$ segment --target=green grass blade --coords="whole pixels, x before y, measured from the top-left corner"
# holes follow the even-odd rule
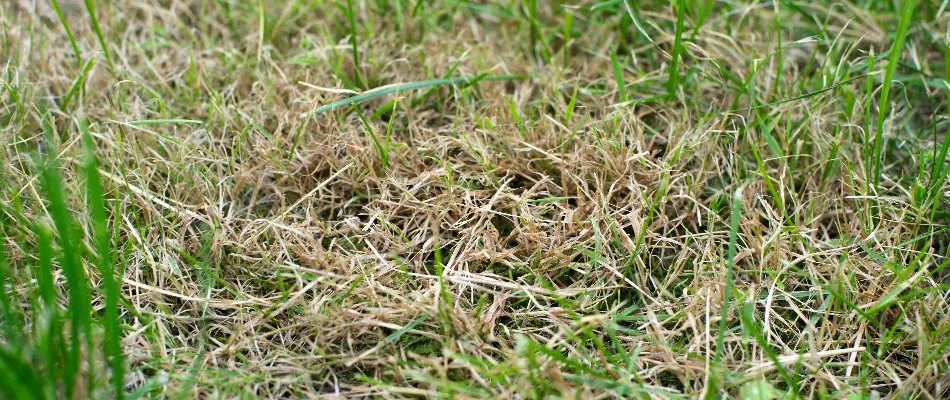
[[[623,0],[626,10],[629,16],[633,22],[637,30],[650,44],[656,44],[643,27],[640,21],[639,14],[639,7],[635,8],[631,7],[629,0]]]
[[[91,341],[91,306],[88,288],[88,282],[79,255],[81,251],[74,238],[76,227],[73,221],[65,199],[63,185],[55,159],[42,160],[41,181],[48,203],[48,209],[58,235],[61,251],[59,263],[65,277],[69,295],[68,310],[71,332],[66,371],[64,375],[66,382],[67,396],[73,396],[76,374],[80,373],[81,357],[89,351],[83,352],[83,338],[87,343]]]
[[[895,35],[895,39],[890,51],[888,62],[882,84],[880,98],[878,106],[878,112],[872,156],[874,168],[871,179],[873,179],[874,187],[878,188],[880,182],[881,166],[883,162],[882,157],[882,145],[883,127],[886,116],[889,114],[889,96],[891,83],[893,76],[900,61],[903,46],[914,12],[916,5],[916,0],[905,0],[901,12],[900,20]]]
[[[352,54],[354,81],[357,87],[363,88],[366,84],[363,79],[360,70],[361,68],[359,54],[359,40],[353,7],[353,0],[346,0],[346,6],[341,8],[350,26],[350,41]]]
[[[63,360],[69,360],[69,354],[64,335],[63,324],[63,313],[57,302],[57,296],[54,284],[53,261],[56,255],[53,246],[53,238],[51,233],[46,227],[39,224],[32,224],[32,229],[37,241],[37,249],[38,262],[33,276],[37,280],[39,294],[43,307],[37,310],[37,314],[48,318],[46,329],[35,329],[39,336],[36,340],[35,346],[44,364],[43,368],[51,377],[47,378],[48,382],[54,384],[66,380],[60,366]]]
[[[779,359],[777,354],[766,338],[766,335],[762,326],[754,320],[753,313],[754,303],[750,302],[744,304],[739,314],[741,323],[746,330],[753,338],[759,346],[766,354],[787,384],[797,395],[798,389],[798,382],[794,375],[790,374],[784,365]]]
[[[617,86],[618,94],[620,102],[624,102],[627,100],[626,87],[625,81],[623,75],[623,69],[621,65],[617,56],[616,49],[610,54],[611,59],[611,63],[615,81]]]
[[[672,53],[672,57],[669,68],[668,94],[671,98],[680,85],[679,64],[680,58],[682,54],[684,46],[682,40],[686,8],[685,0],[675,0],[674,5],[676,16],[674,39]]]
[[[876,57],[872,50],[867,57],[867,72],[865,75],[867,79],[864,86],[864,105],[863,103],[864,119],[868,125],[867,129],[871,129],[872,113],[872,106],[874,81],[873,74],[876,61]],[[873,173],[874,164],[872,158],[873,144],[873,140],[870,140],[870,132],[866,132],[863,142],[862,151],[862,155],[865,165],[864,170],[866,177],[866,188],[869,193],[872,182],[871,176]],[[870,213],[866,216],[870,219]]]
[[[578,88],[579,87],[575,86],[571,95],[571,97],[568,103],[563,120],[563,124],[566,126],[571,126],[571,118],[573,115],[576,105],[577,96],[578,92]]]
[[[43,384],[42,379],[37,376],[34,369],[17,354],[8,350],[6,345],[0,345],[0,398],[11,399],[49,398],[49,393],[47,389]]]
[[[75,79],[73,84],[67,94],[64,98],[62,103],[61,108],[66,109],[72,98],[83,89],[88,74],[95,62],[96,57],[90,58],[82,69],[79,76]]]
[[[573,14],[567,10],[565,13],[565,18],[563,26],[563,39],[564,43],[562,46],[562,65],[568,65],[569,57],[569,53],[572,35]]]
[[[388,143],[384,144],[376,133],[374,128],[369,123],[360,110],[357,107],[357,115],[368,134],[369,134],[374,147],[377,151],[383,164],[383,170],[389,169],[390,163],[388,152]]]
[[[700,29],[710,14],[713,9],[714,4],[714,0],[699,0],[693,3],[696,8],[697,8],[696,13],[695,24],[693,30],[691,34],[691,40],[694,39],[699,32]]]
[[[727,249],[727,256],[726,273],[722,305],[720,313],[716,350],[713,363],[716,368],[720,365],[722,358],[724,346],[725,333],[728,328],[728,316],[730,309],[733,293],[733,277],[739,226],[740,217],[742,210],[742,204],[741,189],[734,193],[731,213],[728,248]],[[715,396],[716,387],[714,379],[710,378],[711,384],[706,393],[707,399],[711,395]]]
[[[150,119],[148,120],[136,120],[128,121],[127,123],[134,126],[158,125],[163,124],[177,124],[175,125],[194,124],[199,125],[204,124],[204,121],[199,120],[187,119]]]
[[[108,46],[101,29],[96,12],[95,0],[84,0],[85,7],[89,16],[92,27],[102,48],[111,71],[115,72],[115,67]]]
[[[56,305],[56,294],[53,279],[53,267],[52,262],[54,258],[54,253],[51,234],[43,227],[39,225],[33,225],[33,232],[36,237],[37,243],[38,262],[34,277],[37,281],[39,293],[44,305],[51,311]]]
[[[18,311],[13,306],[17,301],[15,291],[8,296],[7,289],[7,282],[10,281],[11,287],[15,287],[12,281],[12,274],[8,264],[4,246],[0,243],[0,327],[5,333],[5,339],[11,341],[18,341],[22,335],[21,318]],[[0,216],[0,238],[5,238],[4,222],[2,216]]]
[[[96,266],[102,277],[105,294],[105,314],[103,322],[105,333],[105,353],[110,361],[112,372],[111,378],[116,398],[121,399],[123,395],[124,376],[120,329],[120,323],[118,319],[119,287],[121,277],[117,276],[116,272],[115,257],[111,247],[111,237],[105,204],[105,196],[98,170],[98,164],[95,154],[95,146],[89,131],[89,123],[84,117],[80,122],[80,129],[84,145],[88,154],[85,169],[87,205],[92,224],[96,254]]]
[[[528,199],[524,201],[531,203],[555,203],[560,202],[565,200],[576,199],[576,197],[572,196],[551,196],[553,197],[548,197],[536,199]]]
[[[736,113],[748,111],[752,111],[763,108],[769,108],[784,104],[809,98],[835,89],[843,86],[856,80],[864,78],[868,76],[868,74],[857,76],[838,83],[833,84],[827,87],[805,93],[791,98],[769,103],[756,105],[744,108],[734,108],[726,112],[728,113]]]
[[[72,48],[77,59],[77,65],[81,67],[83,64],[83,60],[82,55],[76,42],[75,38],[71,29],[68,24],[65,16],[59,4],[58,0],[50,0],[60,22],[63,27]]]
[[[376,88],[351,97],[318,107],[312,111],[304,113],[300,116],[304,118],[317,115],[342,107],[358,104],[364,101],[369,100],[390,94],[400,92],[433,86],[463,84],[469,84],[484,80],[488,81],[503,80],[518,80],[530,78],[528,75],[482,75],[474,77],[468,76],[430,80],[399,84],[388,85]]]
[[[529,20],[530,34],[529,38],[533,56],[537,59],[542,60],[549,65],[551,60],[550,50],[541,31],[541,24],[538,20],[537,10],[538,0],[525,0],[523,6]]]
[[[932,204],[931,214],[935,214],[940,203],[938,200],[941,189],[948,178],[948,169],[950,166],[945,162],[950,148],[950,124],[948,124],[946,132],[943,139],[943,144],[937,152],[934,157],[927,199],[927,203]],[[950,98],[950,41],[947,41],[945,51],[945,65],[944,88]],[[950,101],[947,101],[947,107],[945,115],[950,116]],[[935,147],[937,141],[935,137]]]

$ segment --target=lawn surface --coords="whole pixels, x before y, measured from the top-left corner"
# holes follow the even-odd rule
[[[215,0],[172,1],[12,0],[0,5],[0,398],[166,397],[171,398],[403,397],[494,398],[947,398],[950,394],[950,209],[947,152],[950,141],[950,6],[947,1],[629,0],[558,2],[535,1]]]

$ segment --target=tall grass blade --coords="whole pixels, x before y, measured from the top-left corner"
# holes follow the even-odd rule
[[[53,240],[49,231],[40,225],[33,225],[33,232],[36,237],[37,245],[38,261],[34,277],[37,281],[39,294],[47,311],[52,312],[56,306],[56,293],[54,285],[53,270],[52,262],[54,257]]]
[[[41,181],[48,203],[48,210],[52,218],[58,236],[61,251],[59,259],[60,266],[65,277],[69,296],[68,301],[68,314],[70,325],[70,339],[66,369],[64,376],[67,396],[72,398],[76,377],[81,371],[82,356],[89,351],[84,352],[82,339],[85,339],[87,350],[91,341],[91,305],[87,279],[79,256],[80,250],[74,238],[76,228],[69,211],[65,198],[63,186],[55,158],[42,160]],[[86,373],[93,366],[89,362]]]
[[[360,70],[361,67],[359,55],[359,40],[354,10],[353,9],[353,0],[346,0],[346,7],[341,7],[350,26],[350,40],[354,72],[354,79],[355,85],[361,88],[366,84],[363,79]]]
[[[551,60],[550,50],[541,31],[541,25],[538,20],[537,13],[537,8],[538,4],[537,0],[526,0],[523,5],[526,10],[529,21],[530,29],[530,44],[534,57],[541,60],[549,64]]]
[[[563,37],[564,43],[562,46],[562,64],[568,66],[570,45],[571,43],[572,32],[573,14],[570,12],[565,12],[565,20],[563,26]]]
[[[678,89],[680,81],[679,68],[679,60],[683,51],[683,45],[682,40],[686,8],[685,0],[674,0],[676,17],[674,39],[671,62],[669,68],[668,95],[671,97],[675,95],[675,91]]]
[[[927,198],[928,203],[932,205],[931,213],[934,214],[939,206],[939,195],[941,189],[948,178],[948,169],[950,166],[945,162],[950,148],[950,123],[948,123],[941,148],[936,153],[934,157]],[[944,88],[950,98],[950,41],[947,41],[945,51],[945,59]],[[946,116],[950,116],[950,101],[947,102]],[[936,147],[936,137],[935,139],[935,149]]]
[[[17,342],[22,334],[21,319],[17,310],[15,310],[14,305],[17,301],[15,291],[8,296],[7,289],[7,284],[9,280],[11,288],[15,288],[11,271],[9,267],[4,249],[4,245],[0,242],[0,328],[0,332],[4,332],[5,340]],[[3,238],[5,233],[3,217],[0,215],[0,238]]]
[[[59,0],[50,0],[56,14],[60,22],[63,27],[72,48],[77,59],[77,65],[81,67],[83,64],[83,60],[82,55],[76,42],[75,38],[71,29],[68,24],[65,16],[59,4]]]
[[[34,277],[38,283],[39,296],[43,307],[37,310],[37,322],[46,319],[45,327],[38,323],[34,330],[37,335],[35,346],[44,364],[44,369],[50,375],[55,375],[47,378],[47,386],[56,386],[64,378],[52,371],[61,371],[59,364],[69,358],[69,349],[64,345],[66,341],[63,329],[63,313],[57,302],[57,296],[54,284],[53,261],[56,254],[54,250],[52,233],[44,226],[40,224],[32,224],[32,231],[36,238],[38,262],[34,273]]]
[[[101,29],[96,12],[95,0],[84,0],[85,7],[89,16],[92,27],[102,48],[111,71],[115,72],[115,67],[111,56],[110,51]]]
[[[105,334],[104,343],[106,357],[112,369],[111,379],[116,398],[120,400],[123,396],[124,372],[121,344],[120,323],[118,319],[119,285],[121,277],[117,273],[114,253],[111,247],[111,238],[104,200],[105,196],[98,170],[98,164],[95,154],[95,146],[89,131],[88,119],[83,118],[80,122],[80,130],[87,155],[85,170],[87,206],[93,229],[93,236],[96,252],[96,266],[102,278],[105,294],[105,314],[103,322]]]
[[[903,46],[916,5],[916,0],[906,0],[903,4],[900,18],[897,29],[895,33],[895,39],[890,51],[888,62],[882,84],[877,117],[875,135],[872,154],[874,167],[871,179],[873,179],[875,190],[879,187],[882,161],[882,139],[884,122],[889,111],[889,97],[891,81],[898,65],[900,61]]]
[[[611,53],[611,63],[615,81],[617,86],[618,94],[620,102],[624,102],[627,100],[626,87],[625,81],[623,77],[623,69],[618,59],[616,49]]]
[[[724,348],[725,334],[728,328],[728,316],[731,304],[733,293],[733,276],[738,236],[738,232],[740,217],[742,209],[742,200],[741,189],[736,191],[733,197],[727,253],[726,273],[721,312],[718,329],[716,351],[713,362],[713,366],[718,369],[721,362]],[[706,398],[716,397],[717,378],[710,378],[710,387],[707,387]]]

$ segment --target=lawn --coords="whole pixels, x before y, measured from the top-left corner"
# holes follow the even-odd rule
[[[937,399],[950,397],[950,103],[950,5],[947,0],[609,0],[605,1],[323,0],[11,0],[0,5],[0,398],[544,398]]]

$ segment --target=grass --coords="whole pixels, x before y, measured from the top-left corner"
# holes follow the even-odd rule
[[[83,0],[92,28],[99,43],[111,70],[115,71],[115,66],[111,55],[111,51],[102,31],[98,20],[95,0]],[[74,49],[76,48],[73,40],[70,36],[70,41]],[[65,22],[65,20],[61,18],[64,28],[68,26]],[[58,4],[56,5],[57,13],[61,14]],[[79,57],[80,52],[75,54]],[[66,32],[69,32],[68,27]]]
[[[676,16],[674,40],[668,74],[669,78],[667,85],[668,87],[668,93],[672,98],[679,87],[681,78],[679,68],[680,58],[683,52],[683,43],[682,39],[686,10],[686,4],[685,0],[674,0],[674,5],[673,10]]]
[[[567,398],[946,398],[950,373],[950,163],[950,75],[949,10],[943,2],[678,0],[513,1],[178,1],[164,9],[135,2],[60,0],[0,4],[0,398],[275,398],[318,397]]]
[[[390,85],[375,88],[328,104],[322,105],[311,111],[301,115],[302,118],[314,116],[343,107],[356,105],[364,101],[378,98],[393,94],[397,94],[417,89],[435,86],[442,86],[462,84],[473,85],[483,80],[489,81],[498,80],[516,80],[529,78],[524,75],[489,75],[483,74],[472,77],[459,77],[429,80]]]
[[[9,283],[14,289],[33,280],[39,284],[28,290],[25,298],[5,290],[0,294],[3,312],[0,321],[6,328],[3,345],[0,351],[0,369],[5,377],[14,378],[5,385],[4,395],[13,398],[50,397],[62,394],[68,397],[102,396],[105,385],[98,379],[101,372],[96,370],[98,355],[110,361],[114,397],[121,397],[124,392],[123,361],[118,318],[119,285],[114,279],[116,265],[110,251],[112,238],[109,233],[107,215],[104,207],[103,192],[91,146],[86,122],[82,120],[80,129],[91,154],[86,164],[85,184],[88,212],[85,219],[92,224],[95,256],[85,254],[82,240],[76,237],[77,227],[66,202],[65,187],[60,175],[58,161],[44,155],[35,159],[42,188],[42,196],[48,203],[45,212],[53,222],[52,230],[15,207],[3,209],[7,218],[29,228],[27,233],[5,227],[4,233],[32,234],[36,242],[34,247],[27,238],[15,234],[7,237],[15,240],[37,257],[37,263],[25,272],[13,269],[4,255],[0,252],[0,281],[5,288]],[[85,259],[96,265],[103,278],[105,314],[101,321],[105,334],[100,347],[94,333],[90,281],[83,267]],[[63,308],[57,299],[60,289],[54,286],[63,286],[62,296],[68,299]],[[18,311],[19,301],[27,301],[28,307]],[[56,280],[56,275],[65,276],[65,284]],[[53,269],[54,261],[58,266],[58,272]]]
[[[909,0],[904,2],[901,9],[900,20],[897,27],[893,44],[890,50],[883,82],[880,89],[880,99],[878,102],[878,113],[876,121],[875,137],[872,156],[874,157],[872,163],[873,167],[874,187],[877,188],[880,183],[881,163],[884,161],[881,159],[883,127],[886,117],[889,112],[889,96],[892,80],[898,64],[901,58],[901,52],[911,21],[914,17],[914,12],[916,5],[916,0]]]
[[[68,39],[77,61],[77,65],[82,65],[83,61],[82,54],[76,42],[67,20],[57,0],[51,0],[50,3],[54,9]]]

